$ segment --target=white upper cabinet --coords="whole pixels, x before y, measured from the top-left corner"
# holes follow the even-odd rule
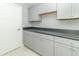
[[[37,7],[39,6],[33,6],[35,7],[31,7],[29,10],[29,21],[40,21],[38,13],[38,8]]]
[[[30,8],[29,9],[29,18],[30,20],[28,21],[40,21],[41,19],[41,18],[40,14],[47,13],[51,12],[56,11],[56,3],[46,3],[42,4],[39,4],[34,6]]]
[[[79,3],[59,3],[61,4],[57,4],[57,19],[75,19],[79,18]]]
[[[56,3],[42,3],[44,4],[40,4],[39,7],[39,11],[40,15],[42,13],[47,13],[52,11],[56,11]]]
[[[79,18],[79,3],[72,3],[72,16]]]
[[[58,4],[57,5],[57,19],[61,19],[71,17],[71,4],[69,3],[60,3]]]

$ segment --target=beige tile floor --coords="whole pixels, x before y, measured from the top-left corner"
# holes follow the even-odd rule
[[[20,48],[19,48],[10,52],[9,52],[3,56],[40,56],[26,47],[22,47]]]

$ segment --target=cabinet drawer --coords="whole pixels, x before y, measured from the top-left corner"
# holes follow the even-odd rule
[[[70,39],[58,37],[55,37],[55,42],[64,43],[62,44],[70,45],[71,47],[72,44],[72,40]]]
[[[39,32],[39,37],[41,37],[45,39],[54,40],[54,36],[47,35],[45,34],[40,34]]]
[[[54,36],[47,35],[45,34],[39,33],[28,31],[26,31],[26,33],[37,36],[37,37],[41,37],[45,39],[54,40]]]

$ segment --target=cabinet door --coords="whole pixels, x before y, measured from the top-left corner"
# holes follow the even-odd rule
[[[25,43],[26,40],[27,42],[26,35],[25,31],[23,31],[23,41],[24,45],[28,43]]]
[[[72,56],[79,56],[79,49],[77,48],[73,48],[72,52]]]
[[[38,39],[34,39],[36,40],[32,42],[35,42],[34,52],[35,51],[41,55],[42,55],[43,51],[42,53],[42,45],[40,41],[40,38],[39,37],[35,37]]]
[[[65,45],[60,43],[55,42],[55,56],[71,56],[72,52],[71,51],[71,47]]]
[[[72,16],[75,17],[79,17],[79,3],[72,3]]]
[[[75,40],[72,40],[72,55],[75,56],[79,56],[79,41]]]
[[[54,11],[56,11],[56,3],[42,3],[44,4],[40,4],[38,7],[39,9],[39,13],[44,13]]]
[[[32,43],[33,39],[33,36],[25,31],[24,30],[23,37],[23,41],[24,45],[29,46],[27,47],[32,48],[33,46],[33,41]]]
[[[53,40],[45,39],[40,37],[36,37],[37,39],[35,41],[35,46],[34,50],[41,55],[46,56],[53,56],[54,55],[53,48],[54,50],[53,46],[54,46]]]
[[[47,56],[53,56],[54,54],[54,43],[52,39],[52,41],[44,39],[40,39],[42,40],[40,41],[42,46],[41,45],[42,51],[42,55]]]
[[[57,6],[57,18],[59,19],[71,17],[71,13],[72,15],[71,10],[71,4],[69,3],[58,3]]]
[[[39,15],[38,14],[38,10],[37,6],[32,6],[34,7],[29,8],[29,21],[40,21]]]

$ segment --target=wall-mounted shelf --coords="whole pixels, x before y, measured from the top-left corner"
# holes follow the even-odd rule
[[[79,19],[79,17],[67,17],[65,18],[56,18],[59,20],[63,20],[74,19]]]
[[[40,13],[39,16],[46,15],[52,14],[53,13],[57,13],[57,11],[49,11],[51,12]]]

